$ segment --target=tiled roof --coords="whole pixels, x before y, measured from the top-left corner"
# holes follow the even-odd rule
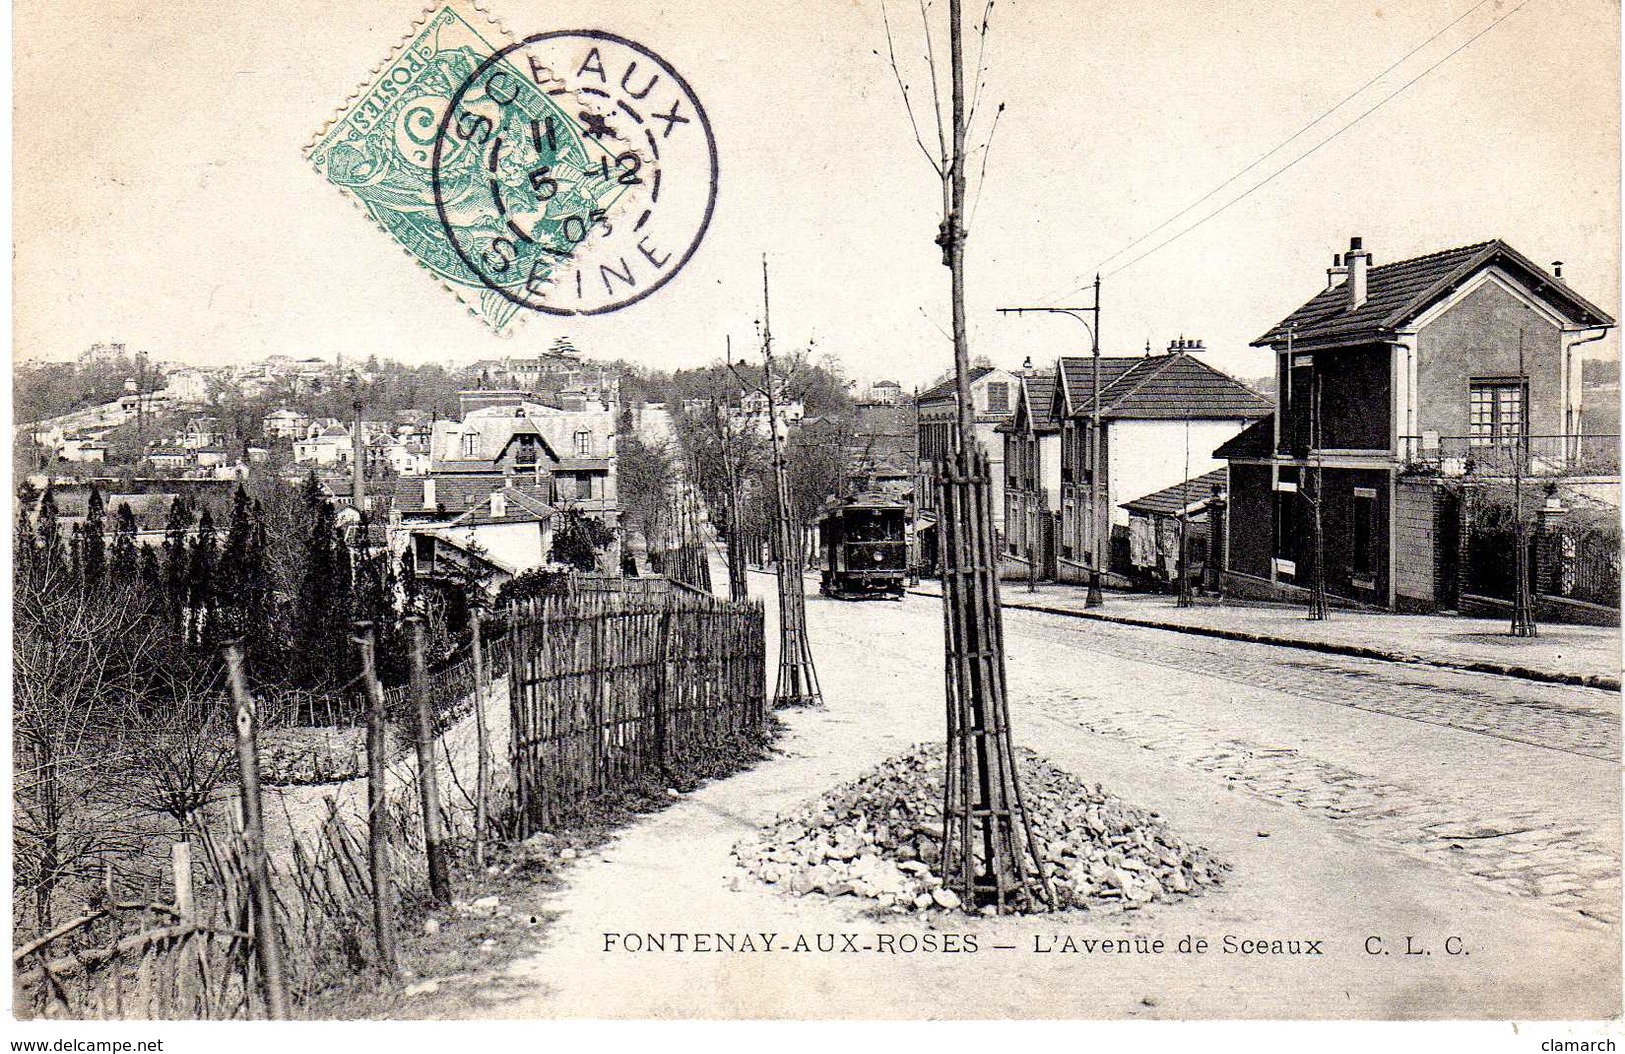
[[[955,376],[950,377],[917,396],[916,403],[934,402],[956,398],[956,380]],[[970,383],[974,383],[994,370],[991,366],[972,366],[969,372]]]
[[[1029,414],[1035,431],[1039,433],[1051,433],[1059,431],[1060,423],[1053,413],[1053,405],[1057,379],[1053,372],[1042,372],[1029,376],[1023,377],[1022,382]]]
[[[1335,343],[1383,337],[1402,326],[1487,266],[1498,265],[1520,279],[1529,289],[1580,325],[1612,325],[1613,319],[1502,241],[1492,240],[1370,268],[1368,272],[1366,301],[1357,308],[1349,308],[1347,280],[1321,291],[1253,343],[1253,347],[1284,343],[1290,330],[1294,343]]]
[[[1101,388],[1100,405],[1104,419],[1156,420],[1163,419],[1253,419],[1272,412],[1273,404],[1237,380],[1184,352],[1143,358],[1102,357],[1100,361]],[[1093,368],[1090,358],[1062,358],[1062,372],[1075,416],[1088,416],[1093,410]]]
[[[1089,413],[1093,407],[1094,361],[1091,357],[1062,357],[1060,361],[1061,384],[1074,412],[1080,414]],[[1125,374],[1147,360],[1139,356],[1129,357],[1101,356],[1099,360],[1099,378],[1102,408],[1108,405],[1107,398],[1113,384]]]
[[[1215,488],[1223,488],[1227,481],[1227,469],[1220,468],[1122,504],[1122,508],[1144,514],[1174,516],[1195,503],[1203,502],[1212,496]]]
[[[441,516],[456,516],[488,502],[491,492],[502,491],[510,497],[510,506],[523,502],[529,507],[548,507],[552,482],[531,480],[488,473],[475,475],[436,475],[428,477],[404,477],[394,480],[394,505],[406,517],[437,516],[436,510],[424,508],[425,481],[433,479],[434,499]]]
[[[1274,440],[1274,414],[1269,414],[1232,437],[1214,451],[1213,456],[1218,459],[1267,458],[1272,457]]]

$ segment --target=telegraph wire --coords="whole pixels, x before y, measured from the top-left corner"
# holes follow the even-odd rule
[[[1366,118],[1471,45],[1528,4],[1532,0],[1522,0],[1517,5],[1441,58],[1327,137],[1233,199],[1153,247],[1107,273],[1107,277],[1117,274],[1153,254],[1226,211],[1315,153],[1357,125]]]
[[[1490,0],[1480,0],[1475,5],[1464,11],[1391,64],[1303,126],[1286,139],[1282,141],[1194,201],[1171,215],[1156,227],[1104,258],[1095,266],[1069,280],[1070,285],[1091,274],[1098,273],[1107,265],[1131,251],[1197,208],[1299,139],[1389,74],[1429,46],[1468,17],[1490,2]],[[1517,8],[1498,19],[1431,67],[1399,89],[1400,92],[1428,73],[1478,38],[1515,12]],[[1323,141],[1310,151],[1311,153],[1368,115],[1372,111],[1367,111]],[[1084,286],[1073,286],[1067,293],[1049,295],[1040,299],[1051,302],[1079,291]],[[1143,254],[1121,267],[1113,269],[1110,273],[1114,274],[1149,254]],[[1295,160],[1268,178],[1270,179],[1296,164]],[[1243,193],[1243,197],[1258,188],[1256,186]],[[1379,106],[1391,99],[1392,94],[1380,102]],[[1175,235],[1176,239],[1194,226]],[[1521,8],[1525,4],[1521,3],[1517,6]]]

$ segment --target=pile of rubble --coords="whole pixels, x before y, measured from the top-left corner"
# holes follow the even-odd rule
[[[734,847],[735,860],[745,872],[794,895],[852,896],[873,899],[878,907],[901,913],[961,907],[959,899],[940,876],[943,791],[943,747],[922,746],[885,762],[859,780],[837,787]],[[1171,833],[1154,813],[1128,804],[1022,750],[1016,759],[1023,795],[1060,909],[1135,909],[1147,903],[1189,896],[1218,883],[1228,866]]]

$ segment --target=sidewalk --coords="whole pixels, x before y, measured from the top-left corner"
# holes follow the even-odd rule
[[[1044,582],[1032,593],[1025,582],[1001,582],[1002,606],[1117,623],[1375,659],[1415,663],[1612,690],[1620,689],[1620,629],[1543,623],[1535,640],[1510,637],[1507,620],[1437,615],[1410,615],[1333,609],[1329,619],[1317,622],[1305,619],[1303,607],[1198,597],[1195,607],[1180,609],[1171,595],[1108,592],[1102,608],[1085,609],[1085,586]],[[910,592],[940,597],[941,584],[927,579]]]

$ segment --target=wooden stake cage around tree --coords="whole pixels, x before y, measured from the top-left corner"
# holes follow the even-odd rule
[[[944,785],[943,877],[967,907],[992,906],[999,914],[1056,903],[1018,784],[1010,731],[995,539],[992,532],[991,477],[987,455],[962,443],[953,468],[939,477],[945,550],[943,579],[947,698],[947,742]]]
[[[960,0],[949,0],[952,127],[952,156],[943,167],[946,210],[939,239],[950,274],[958,418],[953,461],[940,478],[944,549],[944,616],[947,695],[947,733],[944,792],[943,876],[967,909],[991,906],[997,913],[1056,905],[1021,794],[1010,733],[989,462],[975,442],[964,297],[965,105]]]
[[[802,530],[794,519],[777,410],[776,376],[773,361],[767,260],[763,258],[764,312],[762,322],[763,384],[755,389],[766,398],[775,488],[775,521],[774,550],[780,626],[779,666],[774,695],[774,707],[822,706],[822,697],[806,631],[805,570],[806,562]],[[731,361],[728,366],[743,383],[749,384]]]

